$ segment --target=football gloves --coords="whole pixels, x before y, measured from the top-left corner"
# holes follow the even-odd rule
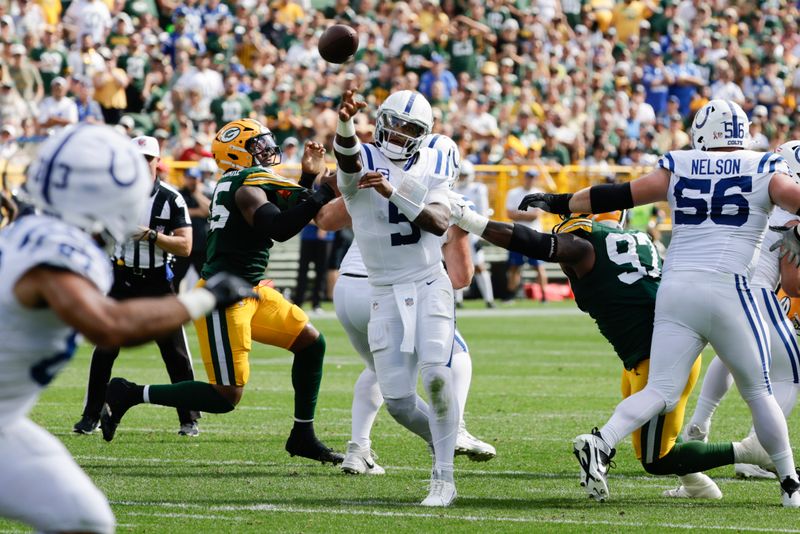
[[[482,235],[490,219],[477,212],[474,204],[466,198],[455,192],[449,190],[448,197],[450,201],[451,217],[451,224],[455,224],[464,230],[478,236]]]
[[[521,211],[525,211],[529,208],[538,208],[550,213],[565,215],[569,215],[571,212],[569,206],[569,201],[573,195],[570,193],[563,194],[541,193],[533,193],[525,196],[520,203],[517,209]]]
[[[781,234],[781,239],[773,244],[769,250],[773,251],[780,248],[780,258],[783,259],[784,257],[791,263],[800,268],[800,235],[798,235],[798,224],[792,227],[782,226],[770,226],[770,230],[777,232]]]

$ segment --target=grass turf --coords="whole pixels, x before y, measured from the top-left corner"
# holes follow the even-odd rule
[[[621,365],[588,317],[580,314],[571,303],[542,305],[527,303],[483,313],[474,302],[458,322],[472,352],[474,371],[466,418],[469,431],[497,447],[498,457],[489,463],[474,463],[461,456],[455,460],[459,498],[451,509],[433,511],[416,505],[425,495],[431,462],[424,444],[381,412],[373,431],[373,445],[388,473],[381,477],[344,476],[339,469],[288,456],[282,448],[291,426],[292,400],[289,353],[254,344],[251,378],[240,406],[232,414],[203,416],[199,438],[178,437],[175,411],[155,406],[136,407],[126,415],[113,443],[105,443],[99,434],[78,437],[69,431],[81,413],[90,349],[87,345],[44,393],[31,418],[61,439],[112,503],[121,532],[413,532],[514,531],[600,532],[630,530],[656,532],[674,529],[800,532],[796,511],[782,509],[776,481],[735,481],[731,467],[710,471],[725,495],[722,501],[667,500],[660,492],[677,484],[675,477],[648,477],[634,458],[629,441],[620,445],[610,480],[611,500],[603,505],[589,500],[578,485],[577,464],[571,452],[571,438],[604,422],[618,401]],[[352,386],[362,366],[332,313],[311,318],[329,340],[316,424],[317,434],[329,445],[342,451],[349,436]],[[121,353],[113,374],[141,383],[161,383],[168,379],[156,347],[152,344]],[[751,425],[743,402],[733,392],[719,409],[712,428],[713,439],[740,439]],[[199,379],[205,379],[192,326],[187,329]],[[23,531],[23,525],[0,520],[1,531]],[[800,436],[790,420],[794,443]]]

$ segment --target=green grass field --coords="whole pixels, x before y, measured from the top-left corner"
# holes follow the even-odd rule
[[[488,312],[473,308],[459,318],[459,326],[471,348],[474,372],[466,419],[469,431],[496,446],[499,456],[489,463],[474,463],[461,456],[455,460],[459,497],[453,507],[435,512],[416,505],[425,496],[431,461],[423,442],[396,424],[383,410],[373,431],[373,445],[388,473],[381,477],[345,477],[339,469],[289,457],[282,449],[293,420],[289,353],[258,345],[251,356],[252,374],[242,403],[232,414],[203,416],[200,438],[179,438],[177,418],[173,410],[151,406],[134,407],[126,416],[113,443],[105,443],[99,434],[78,437],[69,431],[81,412],[90,351],[86,345],[44,394],[31,417],[61,439],[111,501],[121,532],[450,532],[480,531],[571,532],[661,532],[674,529],[800,532],[798,511],[781,509],[777,482],[734,480],[732,467],[710,471],[724,493],[723,501],[679,501],[662,498],[660,492],[677,484],[675,477],[649,477],[635,460],[629,441],[620,445],[610,480],[611,499],[604,505],[588,500],[578,484],[577,463],[571,453],[571,438],[605,422],[619,398],[620,363],[588,317],[581,315],[572,304],[521,304]],[[312,320],[328,338],[328,352],[316,423],[317,434],[330,445],[342,451],[349,436],[352,384],[363,367],[331,312]],[[113,374],[141,383],[166,381],[166,373],[155,345],[122,352]],[[744,404],[734,393],[720,406],[712,430],[712,438],[729,440],[743,437],[751,425]],[[205,379],[192,327],[188,328],[198,377]],[[0,531],[25,531],[24,526],[0,520]],[[800,431],[789,421],[794,443],[800,442]]]

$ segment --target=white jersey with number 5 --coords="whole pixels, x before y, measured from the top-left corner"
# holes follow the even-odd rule
[[[367,269],[371,285],[381,286],[418,281],[443,272],[440,236],[424,231],[409,222],[396,206],[373,189],[357,189],[359,177],[347,178],[340,172],[338,178],[338,185],[352,219],[355,238]],[[423,202],[448,205],[448,177],[445,172],[446,156],[440,151],[424,147],[402,168],[396,165],[371,144],[361,144],[362,175],[370,171],[381,172],[396,189],[407,179],[413,179],[428,189]]]
[[[768,190],[771,178],[777,172],[789,174],[788,166],[782,157],[776,154],[741,150],[726,152],[686,150],[669,152],[659,159],[658,165],[670,172],[668,198],[673,220],[672,237],[663,270],[665,278],[673,271],[705,271],[734,274],[749,278],[753,271],[767,226],[767,220],[773,207]]]
[[[51,310],[45,307],[33,309],[20,306],[14,294],[14,287],[20,278],[33,267],[43,265],[74,272],[89,279],[104,293],[108,291],[113,280],[109,258],[87,234],[54,218],[30,215],[20,219],[0,233],[0,338],[0,428],[14,420],[26,415],[34,404],[40,392],[74,354],[76,333]]]

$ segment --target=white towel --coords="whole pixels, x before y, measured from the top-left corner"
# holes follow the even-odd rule
[[[403,327],[403,335],[400,350],[405,353],[413,353],[415,349],[416,319],[417,317],[417,292],[415,283],[404,283],[402,284],[394,284],[392,288]]]

